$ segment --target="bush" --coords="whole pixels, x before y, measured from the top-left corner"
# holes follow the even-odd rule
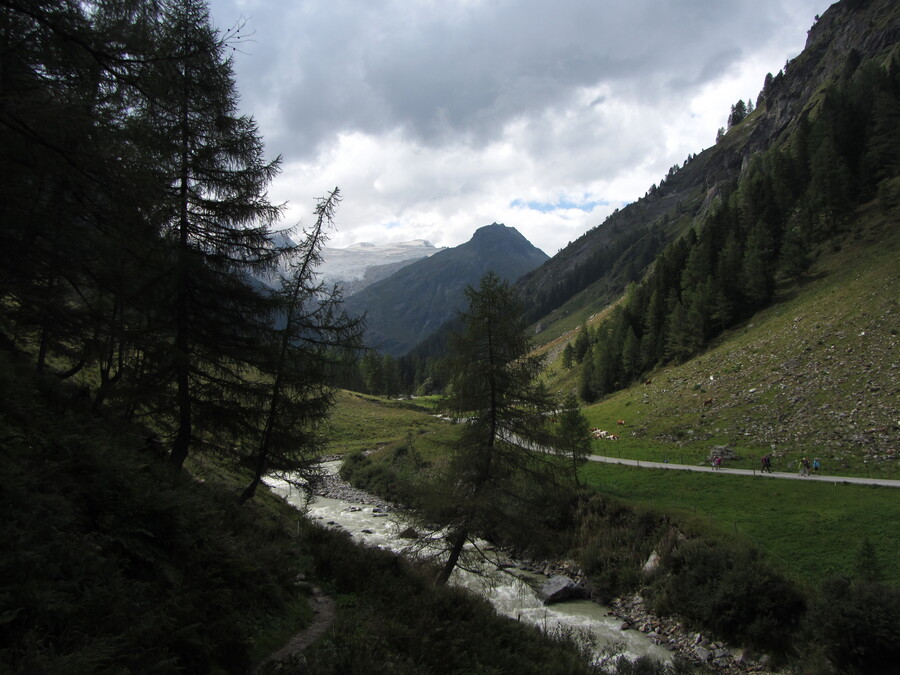
[[[873,675],[895,673],[900,657],[900,644],[895,633],[900,622],[900,590],[869,581],[851,581],[845,578],[830,578],[823,583],[818,596],[809,613],[807,624],[807,632],[841,673]]]
[[[599,495],[593,495],[583,502],[578,514],[579,562],[592,583],[596,597],[603,602],[609,602],[612,598],[636,590],[642,582],[641,568],[658,542],[664,537],[669,525],[664,516],[650,512],[638,512],[607,497]]]
[[[729,547],[721,543],[713,546],[698,539],[681,543],[663,557],[662,574],[653,597],[656,612],[663,614],[677,614],[701,628],[710,631],[725,640],[775,654],[785,655],[789,653],[805,610],[805,599],[800,591],[761,561],[756,551],[744,548]]]

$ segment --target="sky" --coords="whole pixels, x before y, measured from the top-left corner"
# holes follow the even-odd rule
[[[830,6],[830,0],[389,0],[210,0],[211,23],[223,31],[243,24],[232,51],[241,112],[255,117],[269,157],[282,156],[281,174],[270,185],[269,199],[286,205],[283,226],[312,225],[316,200],[338,186],[343,198],[328,245],[342,248],[361,241],[376,244],[424,239],[437,246],[457,246],[469,240],[477,228],[496,222],[512,226],[550,256],[621,208],[638,199],[674,165],[712,145],[734,102],[756,98],[765,78],[801,52],[813,20]]]

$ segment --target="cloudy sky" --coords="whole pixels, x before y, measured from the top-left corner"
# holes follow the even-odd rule
[[[341,247],[363,241],[378,244],[424,238],[441,247],[465,243],[477,228],[497,221],[514,227],[550,256],[620,207],[639,198],[675,164],[711,145],[735,101],[757,97],[765,76],[801,52],[814,17],[827,9],[831,0],[382,0],[210,0],[212,22],[224,30],[245,19],[244,37],[233,56],[242,111],[255,116],[271,156],[283,155],[283,171],[270,188],[271,199],[288,203],[285,224],[311,223],[315,199],[338,185],[344,197],[329,246]]]

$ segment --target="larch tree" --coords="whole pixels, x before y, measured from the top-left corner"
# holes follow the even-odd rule
[[[468,310],[461,315],[463,330],[453,336],[447,366],[449,385],[444,406],[461,421],[458,438],[452,444],[447,476],[440,483],[447,491],[436,499],[442,505],[427,517],[437,517],[444,530],[447,557],[436,581],[444,585],[463,556],[466,543],[485,535],[498,540],[536,534],[553,509],[553,499],[564,498],[564,467],[550,449],[553,440],[550,417],[557,405],[539,379],[543,360],[532,353],[520,310],[509,285],[491,272],[481,279],[479,289],[467,288]]]
[[[311,480],[317,477],[316,468],[322,443],[320,430],[334,401],[334,391],[328,384],[330,376],[329,368],[335,368],[347,358],[356,354],[362,344],[362,321],[341,311],[342,294],[337,287],[329,288],[317,278],[317,269],[322,260],[321,250],[327,240],[327,228],[332,226],[335,209],[340,201],[340,192],[336,187],[328,196],[320,200],[316,208],[316,222],[293,252],[286,273],[280,274],[277,320],[269,341],[270,348],[258,365],[268,401],[262,414],[258,441],[245,461],[253,466],[253,477],[239,499],[242,504],[252,498],[264,475],[274,472]]]
[[[271,325],[275,304],[255,278],[272,272],[282,251],[275,245],[270,225],[280,216],[282,208],[269,202],[266,188],[279,171],[279,158],[268,162],[254,118],[239,114],[232,62],[225,54],[230,41],[241,39],[235,31],[223,34],[211,27],[207,6],[202,0],[179,0],[165,3],[153,40],[159,58],[148,60],[142,74],[146,95],[136,113],[148,139],[148,147],[163,195],[149,218],[158,224],[169,251],[152,328],[158,338],[147,352],[147,378],[159,383],[156,412],[170,415],[172,434],[171,464],[180,468],[192,446],[203,444],[223,451],[254,428],[253,415],[264,399],[248,379],[260,345]]]
[[[572,476],[578,486],[578,468],[587,461],[591,448],[590,428],[587,420],[581,411],[577,398],[574,393],[570,393],[566,398],[558,415],[557,439],[555,446],[560,453],[572,462]]]

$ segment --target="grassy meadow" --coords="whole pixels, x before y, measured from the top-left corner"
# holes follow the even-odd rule
[[[868,539],[875,547],[885,582],[896,584],[900,581],[900,489],[814,482],[774,480],[730,475],[636,468],[588,462],[580,471],[582,480],[599,491],[635,507],[667,512],[684,531],[711,537],[735,538],[755,543],[782,573],[801,584],[835,574],[851,574],[862,542]],[[436,417],[415,402],[389,402],[346,393],[341,395],[334,419],[337,447],[379,450],[372,455],[373,461],[390,461],[392,450],[412,438],[415,450],[425,458],[436,458],[443,452],[439,441],[451,438],[454,426]],[[623,435],[620,441],[595,441],[594,450],[646,459],[690,462],[701,453],[659,441],[645,446],[640,440]]]
[[[900,580],[900,489],[833,483],[792,481],[721,474],[639,468],[589,462],[581,470],[582,480],[605,494],[620,499],[636,508],[667,512],[685,531],[710,537],[733,537],[749,541],[761,549],[770,561],[788,577],[799,583],[812,583],[831,575],[852,575],[861,545],[865,539],[874,545],[883,581],[897,585]]]
[[[434,441],[440,441],[448,432],[450,425],[435,415],[435,396],[408,400],[397,400],[361,394],[356,392],[340,391],[337,397],[337,402],[330,419],[330,427],[325,453],[341,455],[364,451],[374,451],[405,445],[410,438],[415,439],[417,449],[424,453],[429,453]]]

